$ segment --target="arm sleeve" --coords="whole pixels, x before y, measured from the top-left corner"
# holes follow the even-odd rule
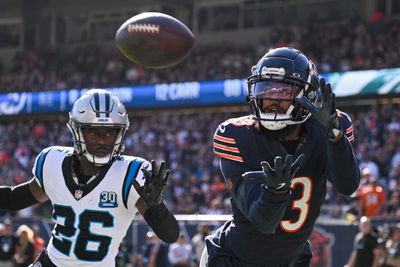
[[[12,210],[13,211],[22,209],[33,205],[39,203],[33,195],[29,187],[29,182],[24,183],[14,187],[6,186],[0,186],[0,209]]]
[[[169,243],[173,243],[178,239],[179,233],[179,226],[176,219],[162,202],[160,205],[148,208],[144,214],[144,218],[148,224],[159,238],[165,242]]]
[[[249,171],[244,164],[221,158],[221,169],[230,190],[235,203],[244,215],[252,224],[257,230],[263,233],[268,234],[272,233],[277,227],[285,212],[290,198],[290,193],[280,194],[276,194],[268,191],[263,188],[260,182],[256,181],[243,180],[241,176],[244,172]]]
[[[326,173],[332,183],[335,187],[338,192],[346,195],[350,195],[358,188],[360,180],[360,175],[357,161],[354,155],[353,151],[352,146],[347,138],[343,136],[342,138],[335,143],[328,142],[328,149]]]

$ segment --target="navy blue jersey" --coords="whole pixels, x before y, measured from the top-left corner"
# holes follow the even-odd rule
[[[275,139],[267,137],[257,130],[255,121],[248,117],[230,119],[219,125],[214,136],[214,153],[221,157],[221,170],[224,175],[225,181],[233,196],[232,204],[233,220],[225,223],[214,235],[207,238],[207,246],[210,259],[216,255],[225,255],[239,258],[247,262],[256,264],[277,263],[287,263],[300,255],[318,217],[326,192],[326,181],[332,173],[331,169],[337,167],[331,164],[336,160],[329,160],[328,142],[323,132],[322,126],[312,117],[305,122],[303,133],[294,150],[295,158],[302,153],[305,157],[291,184],[291,189],[289,193],[281,195],[277,195],[266,190],[256,181],[244,181],[240,175],[247,171],[261,171],[261,161],[267,161],[274,167],[274,157],[279,156],[285,157],[288,153],[282,143]],[[345,178],[354,176],[354,184],[358,184],[358,169],[352,150],[350,142],[354,140],[353,127],[347,114],[338,111],[341,127],[346,137],[341,143],[337,151],[341,151],[339,157],[351,162],[350,167],[340,166]],[[257,202],[262,192],[270,200],[269,206],[264,206],[263,215],[269,219],[264,222],[275,226],[270,232],[260,231],[264,225],[256,225],[250,217],[246,203]],[[349,190],[345,191],[355,191],[354,185]]]

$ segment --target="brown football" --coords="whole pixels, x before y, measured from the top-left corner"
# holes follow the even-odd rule
[[[175,65],[185,57],[193,47],[195,41],[195,37],[189,28],[180,21],[173,17],[162,13],[154,12],[145,12],[132,17],[122,24],[116,33],[115,38],[116,45],[125,56],[134,62],[149,68],[164,68]]]

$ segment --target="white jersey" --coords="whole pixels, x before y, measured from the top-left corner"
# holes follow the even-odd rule
[[[33,174],[37,182],[51,200],[53,207],[53,213],[52,217],[55,225],[47,248],[49,257],[56,266],[115,266],[115,260],[119,246],[127,231],[137,211],[135,205],[140,196],[131,184],[132,180],[136,179],[141,186],[145,183],[141,168],[151,169],[149,162],[141,158],[128,156],[123,156],[111,164],[109,168],[103,168],[96,177],[85,186],[80,187],[74,182],[72,168],[72,155],[74,151],[72,147],[49,147],[41,152],[37,158],[33,170]]]

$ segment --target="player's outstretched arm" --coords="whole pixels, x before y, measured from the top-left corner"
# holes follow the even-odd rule
[[[35,179],[31,179],[29,182],[23,183],[13,187],[11,186],[0,186],[0,209],[13,210],[13,211],[22,209],[44,201],[48,200],[48,197],[35,181]]]
[[[310,112],[315,119],[323,126],[326,135],[328,139],[332,142],[336,142],[343,137],[343,133],[339,125],[339,121],[335,103],[335,94],[332,92],[330,84],[325,82],[324,78],[320,78],[320,85],[322,102],[321,106],[316,106],[313,104],[304,96],[295,100],[299,103]]]
[[[265,161],[261,162],[261,164],[263,171],[257,171],[247,172],[242,175],[243,178],[247,180],[257,180],[266,187],[265,189],[274,193],[285,193],[289,189],[291,185],[291,181],[299,168],[304,158],[304,154],[300,154],[293,163],[293,155],[286,155],[285,163],[280,155],[274,158],[274,168],[271,167],[269,163]]]
[[[291,181],[299,168],[304,158],[304,154],[300,154],[293,163],[294,155],[287,155],[284,162],[282,157],[278,156],[274,158],[274,167],[271,167],[268,162],[261,162],[262,171],[257,171],[245,172],[242,176],[245,184],[250,184],[251,181],[257,181],[261,196],[248,207],[248,216],[259,231],[268,234],[275,230],[283,216],[286,210],[287,201],[289,200],[288,193],[291,185]]]
[[[222,158],[221,159],[220,163],[222,173],[231,192],[234,202],[241,212],[257,230],[262,233],[269,234],[275,230],[283,216],[285,212],[291,195],[284,191],[274,192],[265,188],[257,178],[243,179],[242,175],[250,170],[248,167],[242,163]]]
[[[326,174],[334,185],[337,191],[346,195],[351,195],[358,187],[360,179],[359,168],[350,143],[344,136],[343,131],[339,125],[339,120],[335,103],[335,95],[332,91],[329,83],[325,83],[325,79],[321,78],[320,85],[322,100],[321,108],[314,105],[304,97],[296,101],[309,110],[312,115],[323,127],[328,140],[328,152],[326,164]]]
[[[166,242],[171,243],[176,241],[179,235],[179,226],[174,216],[163,203],[163,191],[169,177],[170,171],[166,168],[166,164],[163,160],[158,171],[156,162],[151,160],[152,171],[150,172],[144,168],[140,169],[145,177],[145,182],[142,187],[135,179],[131,182],[141,198],[138,201],[137,206],[140,212],[144,217],[146,221],[160,239]]]

